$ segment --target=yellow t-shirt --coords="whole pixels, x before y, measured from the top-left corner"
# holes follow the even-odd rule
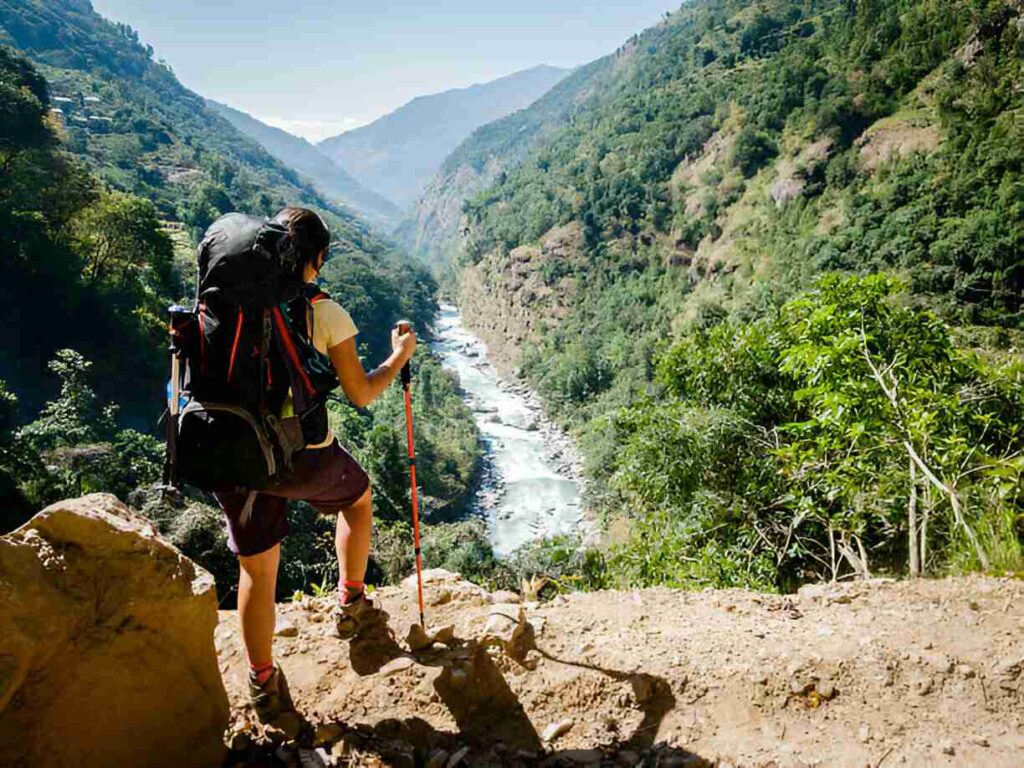
[[[339,304],[329,299],[321,299],[313,303],[313,330],[312,339],[314,347],[325,355],[329,349],[357,335],[358,329],[351,317]],[[282,418],[294,415],[294,404],[290,390],[281,412]],[[329,432],[324,442],[308,447],[313,448],[321,448],[330,445],[335,437]]]
[[[334,301],[329,299],[322,299],[313,303],[313,342],[316,349],[322,353],[326,354],[327,350],[357,335],[358,329],[348,313],[338,304]]]

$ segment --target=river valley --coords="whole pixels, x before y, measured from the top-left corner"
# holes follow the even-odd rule
[[[474,501],[474,512],[486,520],[490,539],[496,553],[503,557],[530,540],[581,531],[584,521],[574,447],[561,431],[545,419],[535,396],[521,385],[501,379],[488,359],[486,346],[465,327],[457,307],[442,303],[435,325],[435,339],[431,348],[441,358],[443,366],[458,376],[463,397],[473,412],[485,446],[483,478]]]

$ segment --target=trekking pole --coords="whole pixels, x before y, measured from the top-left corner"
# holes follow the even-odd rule
[[[401,380],[404,392],[409,467],[411,487],[411,497],[417,579],[417,590],[420,624],[425,631],[425,616],[423,588],[421,544],[419,520],[418,499],[416,476],[416,460],[414,440],[412,402],[410,389],[411,377],[411,363],[407,362],[401,370]],[[397,324],[397,329],[400,334],[408,333],[410,329],[409,323],[403,321]]]

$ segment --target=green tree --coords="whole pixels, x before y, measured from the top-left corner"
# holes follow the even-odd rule
[[[4,533],[18,526],[28,518],[32,510],[31,504],[22,491],[20,485],[29,477],[38,473],[41,469],[38,456],[17,434],[17,419],[18,401],[16,395],[8,389],[6,383],[0,379],[0,533]]]
[[[150,289],[163,295],[174,294],[172,278],[173,245],[169,237],[161,230],[155,207],[148,201],[124,193],[110,192],[101,195],[99,199],[76,214],[69,227],[72,246],[83,262],[83,277],[88,284],[100,286],[109,285],[119,290]]]
[[[56,144],[56,136],[49,124],[48,113],[50,106],[48,89],[45,81],[27,61],[12,54],[7,48],[0,46],[0,104],[5,119],[0,124],[0,173],[6,173],[12,160],[21,153],[29,150],[50,148]]]
[[[985,482],[990,468],[1019,453],[1019,412],[990,385],[976,358],[956,348],[949,327],[932,312],[914,310],[899,301],[906,285],[890,277],[879,275],[864,278],[824,277],[816,289],[787,305],[783,310],[790,342],[780,359],[781,369],[801,383],[796,397],[809,405],[809,420],[786,426],[793,442],[780,451],[784,471],[815,509],[827,516],[830,534],[838,531],[840,552],[859,573],[868,573],[868,551],[862,544],[866,532],[898,525],[895,483],[902,477],[908,506],[909,559],[915,573],[920,571],[922,542],[916,509],[921,487],[927,487],[952,516],[952,532],[964,538],[981,568],[988,569],[992,561],[975,529],[979,520],[997,510],[967,507],[970,486]]]
[[[55,400],[48,402],[35,420],[18,431],[17,438],[43,457],[45,469],[22,478],[20,485],[33,503],[39,505],[90,492],[110,492],[125,500],[136,489],[154,483],[159,479],[163,464],[164,448],[162,441],[131,429],[117,430],[117,407],[112,404],[102,405],[87,379],[91,363],[75,350],[59,350],[49,367],[60,378],[60,393]]]
[[[60,392],[58,398],[47,403],[35,421],[22,428],[20,435],[30,441],[37,450],[44,451],[58,447],[94,443],[111,437],[115,428],[117,409],[114,405],[101,406],[95,393],[88,382],[88,372],[92,365],[79,353],[69,348],[57,351],[55,359],[49,364],[50,370],[57,375],[60,381]]]

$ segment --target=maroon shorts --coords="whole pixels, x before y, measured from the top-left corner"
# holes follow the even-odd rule
[[[334,515],[354,504],[369,488],[370,482],[366,473],[356,460],[335,440],[331,445],[321,448],[309,448],[299,453],[295,458],[292,475],[280,486],[257,494],[248,520],[243,524],[240,518],[247,499],[246,492],[221,491],[214,494],[227,519],[229,549],[237,555],[250,556],[269,550],[283,539],[288,532],[287,501],[293,499],[308,502],[319,514]]]

